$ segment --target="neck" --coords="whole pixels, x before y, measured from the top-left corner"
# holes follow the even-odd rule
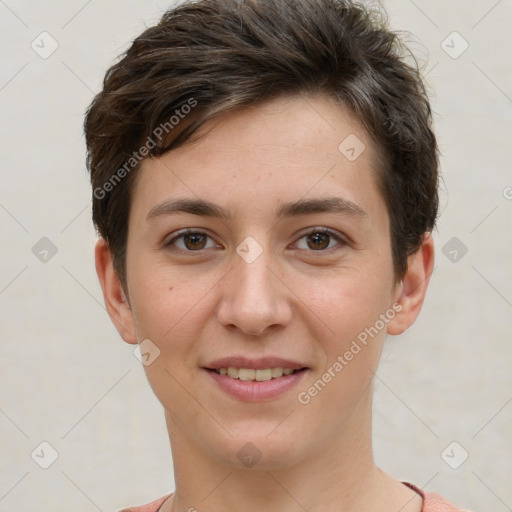
[[[305,448],[303,456],[296,459],[294,463],[284,466],[280,462],[262,469],[257,469],[257,464],[251,469],[241,469],[214,457],[192,440],[170,415],[166,415],[172,449],[176,490],[172,498],[165,503],[162,512],[193,512],[197,510],[209,510],[213,512],[226,512],[236,510],[247,512],[259,512],[263,510],[270,512],[295,512],[301,510],[312,512],[354,512],[362,510],[369,512],[388,510],[393,506],[405,512],[416,512],[421,510],[421,504],[413,491],[391,478],[376,466],[373,459],[371,436],[371,390],[362,400],[357,411],[336,439],[327,439],[319,430],[314,441],[298,440],[297,447],[308,445],[314,447],[308,453]]]

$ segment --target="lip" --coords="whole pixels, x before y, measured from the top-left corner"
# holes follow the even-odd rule
[[[298,362],[281,358],[273,357],[264,357],[255,359],[251,359],[243,356],[236,356],[234,357],[227,357],[215,360],[203,366],[203,368],[212,370],[231,367],[238,368],[261,369],[281,367],[282,368],[290,368],[294,370],[299,370],[307,367],[307,366]]]
[[[283,376],[278,378],[260,382],[256,381],[245,381],[218,374],[214,371],[203,368],[202,371],[206,373],[219,387],[222,391],[231,396],[240,400],[250,402],[257,402],[270,400],[278,397],[295,387],[309,370],[305,368],[287,376]]]
[[[301,379],[311,370],[304,365],[295,361],[272,357],[267,357],[255,359],[249,359],[245,357],[230,357],[216,360],[203,367],[202,370],[208,377],[214,381],[221,391],[239,400],[249,402],[255,402],[268,401],[280,397],[297,385]],[[296,370],[295,373],[266,381],[244,381],[215,373],[216,369],[230,367],[260,369],[280,367]]]

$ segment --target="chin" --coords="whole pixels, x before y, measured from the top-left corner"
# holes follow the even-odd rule
[[[272,425],[268,424],[262,425],[258,428],[245,429],[240,426],[232,438],[227,436],[222,440],[210,439],[209,447],[213,456],[229,466],[239,469],[273,471],[292,467],[304,459],[305,455],[301,449],[301,444],[296,441],[305,437],[299,432],[293,432],[289,429],[277,432],[276,427],[278,423],[274,422]]]

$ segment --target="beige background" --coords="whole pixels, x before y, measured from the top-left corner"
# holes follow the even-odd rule
[[[0,315],[0,511],[24,510],[92,512],[107,511],[152,500],[173,489],[170,453],[161,407],[148,388],[141,365],[113,328],[103,306],[93,264],[95,234],[90,219],[90,192],[84,163],[83,114],[113,59],[148,24],[152,24],[170,3],[153,0],[70,1],[0,0],[0,116],[1,165],[0,214],[1,232]],[[512,9],[511,0],[450,1],[392,0],[385,2],[393,27],[414,33],[413,47],[424,62],[430,88],[441,149],[443,175],[442,214],[437,233],[437,264],[421,319],[403,337],[389,339],[375,385],[375,450],[378,463],[396,477],[444,495],[462,507],[500,512],[511,509],[512,357],[512,182],[511,161],[512,77],[510,60]],[[58,42],[58,49],[45,60],[30,47],[33,40],[48,52],[52,44],[45,31]],[[58,251],[42,263],[46,241],[32,249],[45,236]],[[39,445],[45,440],[58,452],[58,459],[46,470],[37,465],[51,462],[51,448]],[[443,453],[452,466],[459,464],[467,450],[469,458],[455,470],[440,456],[452,441],[459,443]],[[454,236],[468,248],[464,257],[459,247],[446,245]]]

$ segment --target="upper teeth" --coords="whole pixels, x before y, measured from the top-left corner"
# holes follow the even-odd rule
[[[278,378],[283,376],[292,374],[295,370],[288,368],[276,367],[274,368],[258,369],[239,368],[230,367],[217,369],[215,371],[220,374],[229,376],[229,377],[246,381],[252,380],[261,381],[267,381],[273,378]]]

